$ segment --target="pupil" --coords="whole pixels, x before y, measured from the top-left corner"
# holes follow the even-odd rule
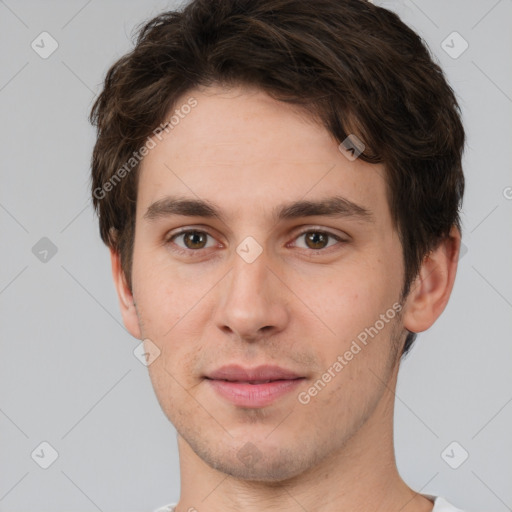
[[[201,248],[204,244],[204,235],[203,233],[195,232],[191,232],[185,237],[186,243],[186,245],[190,248]]]
[[[309,233],[307,236],[308,243],[308,247],[310,245],[309,242],[311,242],[313,246],[314,247],[309,247],[314,248],[316,249],[324,247],[326,242],[326,238],[324,234],[320,233]]]

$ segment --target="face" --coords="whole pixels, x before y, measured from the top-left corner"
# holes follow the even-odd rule
[[[193,97],[198,103],[160,140],[144,159],[140,173],[132,272],[134,313],[125,312],[125,323],[135,337],[152,340],[149,352],[157,347],[161,354],[149,365],[150,376],[161,407],[187,445],[210,466],[240,478],[277,481],[297,475],[340,450],[372,416],[397,365],[402,326],[398,311],[403,279],[402,249],[387,206],[384,167],[346,158],[328,132],[309,117],[257,90],[211,88],[191,91],[176,105],[178,109]]]

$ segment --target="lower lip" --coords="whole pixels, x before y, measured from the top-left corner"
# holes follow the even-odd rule
[[[253,384],[238,382],[232,382],[221,380],[206,379],[216,392],[237,406],[254,408],[267,406],[284,395],[296,389],[300,383],[304,380],[303,377],[291,380],[281,380],[258,384]]]

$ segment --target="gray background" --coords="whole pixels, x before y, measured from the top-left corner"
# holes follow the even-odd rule
[[[101,244],[89,197],[88,176],[94,133],[86,118],[108,67],[131,47],[130,34],[137,23],[177,4],[163,1],[48,1],[0,0],[1,65],[0,70],[1,166],[0,213],[1,237],[0,294],[1,321],[0,396],[0,511],[115,511],[147,511],[179,498],[179,476],[175,432],[159,408],[145,368],[132,354],[138,343],[123,328],[111,277],[107,249]],[[399,468],[408,485],[421,492],[441,495],[467,511],[512,510],[512,382],[510,333],[512,329],[512,238],[510,234],[512,210],[511,134],[512,92],[511,47],[512,0],[452,1],[375,1],[398,12],[426,41],[439,60],[459,98],[468,135],[465,163],[467,186],[463,215],[465,253],[461,259],[454,291],[448,307],[433,328],[418,337],[415,347],[402,366],[397,393],[395,441]],[[447,54],[441,43],[455,30],[469,43],[469,48],[456,59]],[[46,30],[60,46],[45,60],[30,45]],[[40,442],[47,441],[59,454],[48,470],[38,466],[52,455]],[[446,42],[452,53],[460,51],[462,40],[450,38]],[[460,463],[464,449],[470,457],[455,470],[446,463]],[[58,251],[53,253],[43,237],[49,238]]]

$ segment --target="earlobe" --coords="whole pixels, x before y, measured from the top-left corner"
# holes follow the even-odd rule
[[[403,319],[404,327],[412,332],[422,332],[430,328],[446,307],[453,288],[458,262],[461,239],[460,231],[454,226],[450,232],[449,236],[444,239],[425,257],[418,275],[412,284],[405,305]]]
[[[118,297],[119,302],[124,325],[130,333],[133,336],[138,339],[142,339],[142,337],[133,295],[126,281],[126,277],[121,265],[121,259],[119,253],[110,247],[112,274]]]

